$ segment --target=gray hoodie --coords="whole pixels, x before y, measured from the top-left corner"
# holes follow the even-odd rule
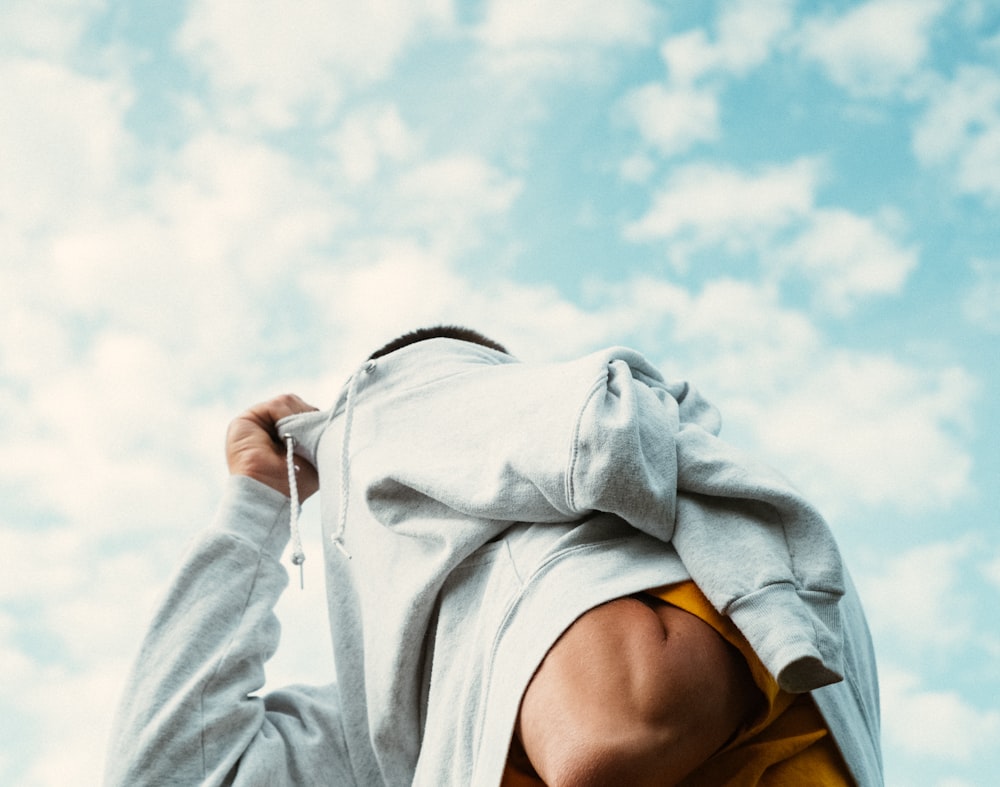
[[[785,690],[812,692],[859,784],[881,785],[876,670],[863,614],[825,522],[781,477],[718,440],[719,414],[685,383],[669,383],[637,352],[615,347],[569,363],[533,364],[466,342],[438,338],[413,345],[359,368],[331,410],[286,418],[278,427],[320,471],[325,568],[337,683],[325,688],[295,687],[257,698],[265,662],[279,643],[273,605],[288,580],[278,560],[289,536],[285,497],[249,479],[233,479],[214,524],[194,545],[149,631],[128,687],[112,739],[107,784],[215,784],[498,785],[521,695],[547,649],[578,616],[600,603],[648,588],[693,578],[720,612],[731,617]]]

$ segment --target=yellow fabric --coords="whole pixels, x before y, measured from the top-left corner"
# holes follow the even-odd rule
[[[544,783],[536,776],[525,772],[519,769],[508,762],[503,775],[500,787],[544,787]]]
[[[649,592],[665,601],[696,616],[711,626],[743,655],[749,666],[752,677],[765,698],[765,705],[755,719],[738,732],[732,741],[682,782],[683,787],[716,787],[723,784],[732,787],[799,787],[804,784],[820,787],[843,787],[854,783],[830,734],[810,695],[795,695],[782,691],[734,624],[718,613],[693,582],[688,581]]]
[[[821,787],[846,787],[854,783],[830,734],[812,699],[808,694],[794,695],[782,691],[732,622],[718,613],[693,582],[689,581],[649,591],[653,595],[703,620],[741,652],[748,664],[754,680],[765,698],[764,708],[728,744],[683,781],[680,787],[800,787],[805,784]],[[500,787],[537,787],[544,784],[536,776],[527,774],[508,763]]]

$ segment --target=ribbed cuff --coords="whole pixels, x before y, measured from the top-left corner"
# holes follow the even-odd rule
[[[839,596],[815,591],[797,591],[791,583],[778,583],[766,587],[734,601],[725,611],[745,636],[762,662],[783,690],[793,693],[804,693],[844,679],[843,640],[838,605]]]

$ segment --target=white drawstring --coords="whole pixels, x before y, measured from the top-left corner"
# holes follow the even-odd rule
[[[353,418],[354,398],[359,380],[359,376],[357,372],[352,376],[348,386],[345,403],[344,420],[344,434],[342,439],[340,493],[340,507],[337,530],[331,534],[331,542],[350,560],[352,555],[346,550],[343,540],[346,525],[349,502],[350,466],[350,441]],[[370,358],[361,369],[367,374],[373,373],[377,363]]]
[[[286,442],[286,463],[288,475],[290,498],[290,527],[293,545],[293,551],[291,559],[292,563],[299,567],[300,579],[300,589],[304,589],[304,576],[303,565],[305,561],[305,556],[302,546],[299,524],[299,516],[301,509],[298,493],[296,472],[297,468],[294,461],[294,451],[295,441],[293,435],[286,434],[282,436]]]
[[[349,465],[349,449],[353,415],[354,396],[359,379],[357,372],[348,383],[344,414],[344,433],[342,443],[341,466],[341,498],[337,529],[331,535],[331,541],[347,559],[352,559],[343,542],[348,513],[350,476]],[[292,435],[286,433],[281,435],[286,444],[286,462],[288,477],[290,504],[290,527],[293,549],[291,559],[292,564],[299,567],[300,579],[300,588],[304,588],[304,568],[305,556],[302,545],[299,517],[301,510],[298,492],[294,450],[296,441]],[[374,360],[368,360],[362,368],[367,375],[374,371],[376,364]]]

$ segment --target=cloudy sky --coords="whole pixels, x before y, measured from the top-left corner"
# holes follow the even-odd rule
[[[367,351],[411,326],[465,322],[494,335],[525,360],[563,359],[610,344],[635,345],[673,378],[689,379],[722,408],[727,437],[777,465],[821,504],[866,600],[880,661],[888,784],[948,787],[994,784],[1000,765],[1000,406],[1000,8],[994,0],[922,0],[705,2],[489,0],[282,0],[140,3],[135,0],[6,0],[0,7],[0,592],[0,783],[29,786],[96,783],[114,703],[149,614],[187,540],[210,518],[224,477],[222,439],[229,418],[252,403],[289,389],[324,407]],[[306,566],[306,591],[290,590],[280,603],[285,637],[268,682],[325,681],[330,674],[319,577]],[[314,535],[317,514],[307,506],[304,527]]]

